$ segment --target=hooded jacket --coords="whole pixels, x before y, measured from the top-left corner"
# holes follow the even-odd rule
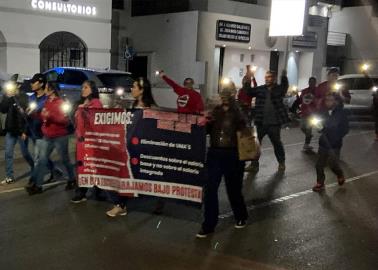
[[[27,134],[27,129],[26,116],[25,111],[28,105],[28,97],[25,93],[21,92],[17,95],[12,97],[8,97],[4,95],[2,100],[0,103],[0,112],[6,114],[5,131],[9,133],[14,136],[19,136],[24,133]]]

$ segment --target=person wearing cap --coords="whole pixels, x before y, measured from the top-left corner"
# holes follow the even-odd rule
[[[30,81],[30,86],[33,93],[29,97],[29,105],[26,110],[28,117],[28,131],[27,131],[29,138],[33,141],[34,145],[34,167],[37,167],[38,162],[40,158],[41,152],[41,145],[43,137],[42,130],[41,112],[48,97],[45,94],[45,89],[47,81],[45,75],[40,73],[36,73]],[[48,167],[50,174],[49,181],[53,180],[54,174],[54,170],[61,175],[61,172],[56,168],[54,168],[54,164],[49,158],[48,163]],[[36,172],[34,170],[29,180],[28,186],[32,185],[36,176]]]
[[[48,160],[53,150],[56,149],[65,168],[68,174],[68,181],[65,189],[70,190],[74,188],[76,184],[73,166],[70,161],[68,148],[69,138],[69,132],[68,128],[70,123],[69,115],[68,117],[69,111],[65,110],[65,103],[63,99],[59,97],[58,90],[59,92],[59,85],[55,82],[47,82],[45,89],[45,93],[47,97],[44,107],[41,112],[42,128],[43,139],[41,142],[40,158],[36,168],[36,175],[34,183],[32,186],[26,188],[27,192],[31,195],[37,194],[43,191],[42,186],[46,168],[48,164]]]
[[[345,86],[337,84],[337,80],[339,75],[339,69],[335,67],[328,69],[327,76],[327,81],[320,83],[317,87],[315,91],[315,97],[316,107],[318,111],[322,111],[326,109],[325,104],[325,98],[328,94],[333,93],[337,93],[336,97],[340,103],[341,104],[345,103],[349,104],[351,100],[351,96],[349,90],[350,89],[345,88]]]
[[[6,177],[0,184],[9,184],[15,182],[13,166],[14,149],[16,144],[19,143],[22,155],[29,165],[33,172],[34,163],[33,159],[28,149],[28,143],[26,119],[25,111],[28,106],[28,96],[23,92],[19,90],[19,86],[17,82],[18,75],[14,75],[11,80],[6,84],[2,101],[0,103],[0,112],[6,114],[5,131],[6,131],[5,140],[5,163]]]
[[[204,238],[213,233],[218,222],[219,208],[218,189],[223,176],[225,180],[226,189],[235,220],[235,228],[240,229],[246,226],[248,215],[244,199],[242,192],[242,188],[245,162],[239,160],[239,155],[237,145],[237,132],[246,128],[246,120],[235,100],[236,90],[233,84],[229,84],[220,91],[221,105],[216,106],[209,117],[209,121],[207,125],[207,131],[210,135],[210,146],[207,156],[207,160],[208,178],[204,187],[204,220],[200,230],[196,236],[198,238]]]
[[[177,102],[177,113],[197,114],[201,114],[204,110],[204,104],[201,95],[193,88],[194,84],[194,80],[191,78],[186,78],[184,81],[184,86],[181,86],[174,81],[168,77],[166,75],[163,71],[159,71],[159,75],[167,84],[173,88],[174,92],[178,95]]]
[[[281,140],[281,126],[289,122],[290,121],[287,110],[283,102],[283,100],[288,90],[289,83],[286,75],[286,71],[282,71],[281,82],[280,86],[277,83],[277,75],[275,71],[267,71],[265,75],[265,83],[264,85],[253,88],[249,85],[244,86],[247,94],[253,97],[256,97],[255,120],[255,124],[257,128],[257,133],[260,144],[267,134],[273,145],[275,155],[278,162],[279,163],[278,170],[282,172],[286,169],[285,164],[285,153],[282,141]],[[259,163],[257,159],[252,164],[249,169],[251,171],[259,171]]]

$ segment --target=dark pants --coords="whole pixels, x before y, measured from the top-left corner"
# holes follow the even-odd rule
[[[109,190],[108,195],[111,201],[114,205],[118,205],[123,208],[125,208],[127,205],[128,198],[127,196],[123,196],[119,195],[119,193],[114,191],[110,191]]]
[[[375,125],[375,132],[378,136],[378,108],[377,108],[374,115]]]
[[[279,125],[269,125],[267,126],[263,125],[259,125],[257,126],[257,130],[258,138],[261,145],[263,139],[267,134],[273,146],[275,155],[278,162],[280,163],[284,163],[285,161],[285,153],[283,145],[281,139],[281,126]]]
[[[324,184],[325,178],[324,168],[326,167],[328,162],[328,164],[330,168],[336,175],[339,178],[344,176],[343,172],[339,164],[340,149],[328,149],[320,147],[318,151],[318,159],[316,165],[317,178],[317,182],[320,183]]]
[[[226,189],[229,201],[236,220],[246,220],[248,217],[247,211],[242,192],[243,177],[244,171],[244,162],[239,161],[238,153],[236,149],[230,149],[210,148],[207,155],[208,179],[204,189],[204,215],[205,219],[202,225],[203,229],[207,231],[212,231],[217,226],[219,211],[218,190],[223,175],[225,179]]]
[[[305,144],[310,144],[313,136],[312,135],[312,128],[310,124],[309,123],[309,118],[307,117],[305,117],[301,119],[301,129],[302,131],[305,135]]]

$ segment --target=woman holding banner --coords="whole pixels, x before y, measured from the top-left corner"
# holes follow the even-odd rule
[[[204,221],[201,229],[196,236],[198,238],[206,238],[209,234],[213,233],[218,221],[219,208],[218,191],[223,175],[225,179],[226,190],[236,222],[235,228],[240,229],[245,227],[248,216],[246,207],[242,192],[242,187],[244,171],[244,162],[239,159],[237,135],[237,131],[243,131],[246,127],[246,120],[235,101],[236,90],[233,84],[229,84],[219,92],[222,104],[215,107],[211,114],[207,128],[210,135],[210,146],[207,156],[207,160],[208,178],[204,188]]]
[[[94,81],[86,80],[82,85],[81,97],[79,101],[78,101],[76,105],[75,116],[75,122],[76,126],[75,133],[77,140],[81,140],[84,134],[83,133],[84,131],[76,127],[80,127],[85,126],[78,122],[83,121],[84,117],[79,117],[79,113],[83,112],[83,109],[98,108],[103,108],[102,104],[99,98],[99,92],[97,87]],[[86,195],[88,188],[82,187],[77,187],[75,191],[75,196],[71,200],[72,203],[79,203],[83,202],[87,200]],[[97,196],[100,190],[95,185],[95,193]]]
[[[152,93],[151,86],[150,82],[145,78],[139,78],[133,83],[133,87],[131,89],[131,93],[135,101],[133,105],[133,109],[147,109],[156,106]],[[110,217],[124,216],[127,215],[127,211],[126,206],[128,198],[127,196],[122,196],[115,192],[109,192],[110,197],[114,205],[112,209],[105,213]]]

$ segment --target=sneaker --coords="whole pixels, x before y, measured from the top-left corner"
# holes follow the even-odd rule
[[[71,181],[67,182],[67,183],[65,187],[65,190],[68,190],[66,191],[74,189],[76,186],[76,182],[74,181]]]
[[[85,196],[81,196],[78,195],[74,196],[71,200],[71,202],[75,204],[79,204],[79,203],[87,201],[87,198]]]
[[[202,229],[196,234],[196,238],[198,238],[203,239],[201,238],[206,238],[214,232],[214,230],[210,230],[210,231]]]
[[[286,169],[285,163],[284,162],[281,162],[280,164],[279,162],[278,171],[285,171]]]
[[[106,212],[106,215],[110,217],[125,216],[127,215],[127,211],[126,207],[123,208],[119,205],[115,205],[112,209]]]
[[[303,151],[307,152],[305,151],[309,151],[313,150],[313,147],[308,144],[304,144],[303,149]]]
[[[15,182],[14,178],[8,177],[7,177],[2,181],[0,182],[2,185],[11,184]]]
[[[338,177],[338,180],[337,178],[339,186],[342,186],[345,182],[345,180],[346,182],[345,177]]]
[[[321,183],[317,182],[317,184],[311,189],[315,192],[320,192],[324,190],[325,188],[325,187],[324,183]]]
[[[238,220],[234,226],[236,229],[240,229],[245,228],[247,224],[246,221],[247,220],[239,220],[239,222]]]
[[[30,187],[27,187],[25,188],[28,193],[30,196],[42,193],[43,191],[42,187],[38,187],[34,185]]]

